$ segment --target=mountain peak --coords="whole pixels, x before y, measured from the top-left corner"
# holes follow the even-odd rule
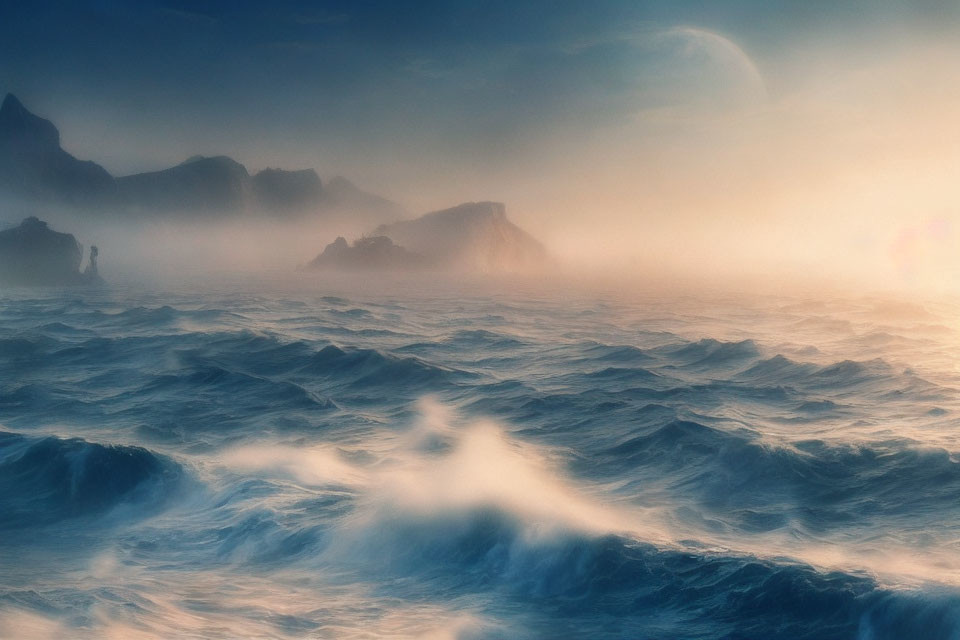
[[[223,167],[236,170],[241,167],[245,173],[247,169],[240,163],[230,157],[225,155],[207,156],[197,154],[190,157],[175,167],[182,167],[192,165],[207,167]]]
[[[8,93],[0,106],[0,137],[8,139],[14,137],[30,139],[36,144],[46,149],[59,148],[60,142],[59,131],[50,121],[37,116],[29,111],[14,94]]]
[[[21,229],[31,230],[38,229],[45,229],[48,227],[48,223],[39,219],[38,217],[34,216],[30,216],[22,220],[21,225],[20,224]]]
[[[0,114],[11,112],[18,112],[27,111],[18,98],[12,93],[7,93],[0,108]]]
[[[206,156],[201,155],[197,154],[191,156],[185,160],[180,164],[181,166],[193,163],[199,161],[207,160]]]

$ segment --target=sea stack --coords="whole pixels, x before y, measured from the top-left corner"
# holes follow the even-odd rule
[[[98,248],[91,247],[89,264],[84,272],[79,271],[83,256],[83,248],[72,234],[58,232],[50,229],[47,223],[32,216],[23,220],[19,226],[0,232],[0,285],[17,286],[65,286],[102,284],[97,267]]]

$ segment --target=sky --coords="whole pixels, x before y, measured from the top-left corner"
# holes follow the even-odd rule
[[[506,202],[512,217],[575,261],[603,261],[619,271],[673,268],[695,272],[801,273],[939,288],[960,282],[960,222],[955,187],[960,170],[960,2],[705,0],[620,1],[276,2],[162,0],[77,2],[38,1],[0,5],[0,91],[12,91],[31,109],[58,124],[66,149],[119,175],[169,166],[195,154],[228,154],[253,169],[316,167],[323,177],[342,174],[419,212],[485,198]]]

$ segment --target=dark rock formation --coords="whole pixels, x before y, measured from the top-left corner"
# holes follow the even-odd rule
[[[98,264],[99,248],[95,245],[91,245],[89,253],[89,259],[88,264],[83,273],[88,282],[99,282],[102,280],[99,275]]]
[[[292,216],[318,214],[324,218],[355,220],[367,225],[403,218],[406,214],[402,207],[381,197],[362,191],[345,179],[336,178],[324,186],[313,169],[291,171],[269,168],[251,176],[243,165],[226,156],[195,156],[172,168],[115,178],[96,163],[78,160],[61,148],[59,132],[52,123],[29,112],[14,95],[8,94],[0,110],[0,190],[17,197],[76,205],[94,213],[116,213],[197,219],[209,216],[227,216],[244,214]]]
[[[258,205],[268,210],[284,212],[301,212],[305,209],[319,207],[323,196],[323,188],[320,178],[313,169],[290,171],[272,168],[266,168],[252,177],[252,187]]]
[[[117,180],[122,201],[130,208],[157,212],[191,214],[201,212],[219,214],[241,212],[250,191],[250,176],[243,165],[225,156],[207,157],[195,156],[180,164],[168,169],[122,177]]]
[[[50,229],[46,223],[35,217],[28,217],[18,226],[0,232],[0,284],[20,286],[54,286],[88,284],[98,284],[102,282],[97,270],[98,248],[91,247],[90,263],[84,273],[79,272],[84,250],[72,234],[56,232]]]
[[[352,270],[365,269],[392,269],[399,270],[423,267],[425,263],[423,257],[408,251],[402,247],[395,244],[387,236],[363,237],[349,246],[344,237],[339,237],[325,248],[323,252],[306,266],[311,269],[331,268]]]
[[[52,123],[29,112],[14,95],[8,94],[0,107],[0,187],[14,195],[78,205],[101,205],[115,203],[117,187],[113,178],[104,168],[92,162],[78,160],[61,148],[59,131]]]
[[[423,256],[432,263],[447,268],[486,271],[506,271],[525,270],[542,266],[548,257],[543,245],[507,219],[504,205],[496,202],[464,203],[452,208],[426,214],[414,220],[402,221],[378,227],[373,233],[389,237],[398,244]]]
[[[417,219],[379,226],[372,236],[360,239],[351,246],[340,236],[309,264],[307,268],[369,268],[374,269],[425,268],[445,270],[492,272],[529,270],[544,266],[547,260],[547,253],[541,244],[506,218],[504,204],[490,202],[464,204],[450,209],[429,213]]]

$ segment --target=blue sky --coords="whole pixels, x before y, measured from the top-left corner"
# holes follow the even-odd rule
[[[559,248],[594,258],[600,254],[622,265],[677,263],[715,271],[720,264],[806,265],[829,279],[838,267],[887,280],[896,276],[898,238],[931,235],[920,256],[957,256],[956,172],[960,142],[960,2],[852,0],[846,2],[745,0],[393,2],[389,1],[271,2],[161,0],[78,2],[37,0],[0,3],[0,90],[15,92],[29,108],[59,124],[66,149],[120,174],[169,166],[195,154],[229,154],[252,169],[316,167],[324,179],[340,173],[419,212],[482,198],[505,201],[512,217]],[[954,258],[924,258],[930,282],[955,281],[960,265]]]
[[[686,43],[655,40],[662,32],[681,27],[723,36],[749,56],[774,95],[787,90],[776,81],[795,53],[816,46],[882,41],[889,47],[920,34],[950,31],[960,15],[957,3],[705,1],[612,2],[510,1],[454,2],[272,2],[153,0],[134,2],[5,2],[0,10],[0,88],[17,93],[28,105],[56,119],[79,151],[96,155],[114,171],[141,169],[174,160],[191,143],[213,151],[250,152],[237,136],[280,157],[308,160],[317,155],[361,156],[374,153],[428,155],[446,160],[457,159],[468,145],[477,164],[552,138],[628,120],[638,110],[725,99],[725,82],[739,83],[736,72],[725,75],[704,58],[703,70],[682,54]]]

